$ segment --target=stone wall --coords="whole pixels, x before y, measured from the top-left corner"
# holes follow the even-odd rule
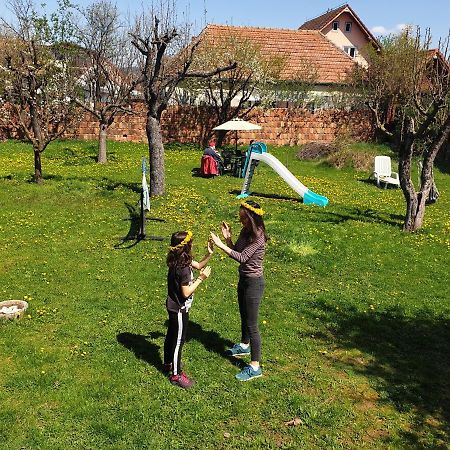
[[[271,109],[256,109],[252,111],[249,120],[260,125],[262,129],[258,131],[247,132],[238,132],[238,144],[246,144],[251,139],[256,139],[272,145],[297,145],[308,142],[331,142],[340,137],[361,141],[370,140],[373,136],[373,130],[368,111],[356,111],[326,110],[310,112],[303,109],[287,108],[273,108]],[[212,129],[217,124],[212,110],[206,107],[178,107],[170,107],[163,115],[161,123],[164,142],[195,143],[204,144],[206,139],[213,134]],[[109,140],[141,142],[147,142],[145,127],[145,111],[142,104],[138,104],[134,107],[136,114],[132,115],[124,115],[116,119],[115,123],[109,128]],[[98,124],[86,113],[78,128],[69,136],[84,139],[97,139],[98,131]],[[225,143],[234,142],[235,132],[227,132]]]

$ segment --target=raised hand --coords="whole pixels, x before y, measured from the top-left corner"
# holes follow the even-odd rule
[[[214,243],[211,237],[208,240],[207,244],[207,248],[208,252],[210,255],[213,254],[214,248]]]
[[[200,270],[200,272],[199,277],[203,280],[204,280],[210,276],[211,272],[211,267],[209,266],[207,266]]]
[[[210,237],[215,245],[221,248],[222,243],[223,244],[221,240],[215,233],[211,232],[210,233]]]
[[[222,222],[221,229],[223,237],[227,240],[227,239],[231,239],[231,230],[229,224],[226,222]]]

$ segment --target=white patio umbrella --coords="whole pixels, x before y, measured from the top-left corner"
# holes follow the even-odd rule
[[[252,123],[239,118],[235,118],[231,120],[217,126],[212,129],[220,132],[220,130],[227,131],[235,131],[235,135],[236,151],[237,149],[237,142],[238,134],[237,136],[238,131],[247,131],[260,130],[261,126]]]

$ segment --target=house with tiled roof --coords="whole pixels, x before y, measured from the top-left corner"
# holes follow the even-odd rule
[[[331,94],[342,90],[355,66],[354,59],[337,47],[318,30],[305,30],[234,26],[208,24],[197,38],[200,42],[200,46],[209,49],[227,45],[232,41],[234,46],[244,46],[249,44],[266,60],[278,58],[282,63],[276,77],[278,84],[274,85],[275,94],[275,105],[294,103],[293,96],[297,85],[308,84],[309,97],[306,102],[314,109],[320,104],[330,103]]]
[[[300,26],[299,30],[319,31],[321,33],[338,48],[346,53],[357,62],[363,66],[367,66],[367,62],[365,54],[365,49],[370,45],[379,50],[380,46],[376,39],[353,10],[347,3],[340,6],[329,10],[319,16],[307,21]]]
[[[343,99],[342,95],[356,64],[368,66],[364,51],[370,44],[376,49],[380,48],[379,43],[348,4],[344,4],[306,22],[297,29],[286,29],[208,24],[193,42],[200,41],[200,46],[209,49],[223,46],[227,39],[237,48],[250,44],[259,52],[262,58],[279,58],[284,62],[276,78],[278,83],[274,88],[278,103],[296,104],[293,93],[302,84],[309,91],[307,105],[314,107],[334,107],[338,98]],[[230,58],[234,57],[230,51]]]
[[[269,57],[282,57],[283,65],[279,74],[280,80],[296,80],[304,74],[306,67],[313,68],[317,76],[316,84],[344,84],[354,65],[353,59],[337,48],[318,30],[296,30],[286,29],[213,25],[206,26],[199,37],[207,46],[214,45],[223,42],[224,36],[232,36],[236,42],[250,42],[258,48],[263,56]]]

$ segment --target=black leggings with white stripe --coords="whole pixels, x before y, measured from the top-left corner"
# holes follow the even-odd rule
[[[169,320],[168,321],[168,327],[164,345],[164,363],[172,363],[172,370],[174,375],[178,375],[181,374],[181,355],[183,346],[186,340],[188,320],[189,318],[189,313],[184,309],[177,312],[168,311]]]

